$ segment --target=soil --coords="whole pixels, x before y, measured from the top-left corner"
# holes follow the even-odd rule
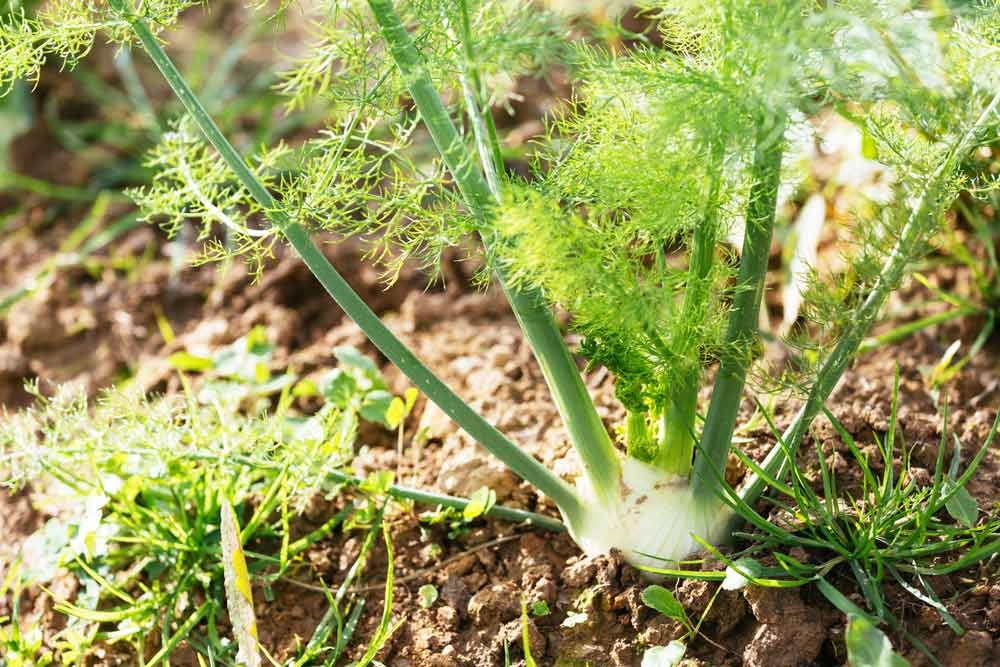
[[[13,411],[29,402],[22,382],[38,376],[46,392],[56,383],[77,382],[93,394],[130,374],[147,391],[176,392],[176,380],[164,360],[173,351],[228,343],[262,323],[277,345],[276,365],[306,374],[329,366],[331,348],[348,343],[376,355],[355,325],[322,293],[300,261],[283,249],[257,285],[238,264],[222,275],[213,267],[172,269],[169,246],[157,230],[142,227],[116,242],[97,271],[69,266],[0,321],[0,403]],[[638,667],[644,647],[662,645],[684,634],[680,625],[643,606],[639,595],[648,582],[616,555],[585,559],[568,537],[485,520],[455,539],[421,525],[414,513],[389,516],[396,557],[395,617],[401,624],[377,658],[391,667],[502,666],[507,645],[512,665],[523,664],[521,602],[545,602],[550,614],[530,617],[526,629],[535,662],[543,666]],[[516,442],[562,476],[575,476],[579,467],[537,368],[501,293],[471,288],[472,265],[456,255],[447,263],[444,284],[428,287],[422,274],[407,269],[394,287],[386,290],[355,245],[327,245],[328,256],[366,300],[443,379]],[[692,580],[667,581],[693,619],[709,609],[687,664],[756,667],[837,666],[845,664],[844,619],[813,587],[721,592],[708,609],[718,584]],[[903,342],[863,356],[846,375],[828,405],[860,445],[869,446],[888,426],[893,375],[898,365],[901,380],[900,427],[914,454],[910,475],[919,476],[931,467],[943,426],[925,376],[953,340],[972,341],[984,323],[971,318],[924,330]],[[356,470],[399,469],[402,482],[462,496],[488,484],[504,504],[555,514],[552,505],[486,455],[422,398],[407,430],[420,426],[429,438],[398,461],[393,440],[377,429],[364,430]],[[961,667],[1000,665],[1000,575],[995,561],[934,582],[934,588],[967,633],[957,638],[937,615],[894,584],[886,587],[887,602],[908,632],[921,638],[946,666]],[[1000,402],[1000,342],[996,335],[945,390],[952,406],[951,425],[966,458],[984,439]],[[40,270],[72,227],[72,214],[50,223],[41,199],[0,237],[0,281],[5,291]],[[327,610],[323,594],[285,582],[274,589],[274,601],[259,604],[260,638],[276,660],[287,658]],[[0,559],[45,522],[25,492],[12,497],[0,492]],[[313,574],[332,584],[343,578],[359,547],[357,534],[335,534],[306,554]],[[991,451],[968,487],[982,510],[992,510],[1000,495],[1000,459]],[[382,610],[378,583],[386,564],[385,548],[377,547],[370,565],[368,604],[357,635],[363,640],[373,632]],[[622,418],[608,374],[598,370],[585,378],[609,429]],[[851,481],[844,445],[828,423],[819,422],[813,436],[847,486]],[[67,184],[81,183],[85,173],[24,160],[16,168]],[[966,274],[947,267],[930,272],[931,280],[949,289],[970,290]],[[760,457],[773,442],[766,424],[745,433],[748,453]],[[59,622],[41,597],[28,596],[21,609],[54,625]],[[132,657],[110,649],[88,657],[90,666],[133,664]],[[890,313],[929,296],[924,287],[912,285],[897,296]],[[50,139],[33,131],[16,153],[33,156]],[[303,516],[295,530],[305,532],[328,517],[322,507]],[[419,605],[417,590],[433,583],[440,597],[428,610]],[[894,636],[894,644],[917,666],[929,664],[921,654]],[[833,572],[833,582],[860,602],[847,573]],[[818,465],[816,450],[807,442],[801,463],[814,473]],[[779,427],[786,424],[795,410],[792,403],[775,407]],[[384,369],[397,391],[407,386],[394,368]],[[176,664],[198,664],[181,647]],[[897,317],[897,323],[928,313],[925,308]],[[176,337],[168,344],[161,333],[164,320]],[[10,598],[0,601],[0,617],[9,612]],[[750,417],[753,405],[744,401],[742,419]],[[723,567],[709,558],[704,568]]]

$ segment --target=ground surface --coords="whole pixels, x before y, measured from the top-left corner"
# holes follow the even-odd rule
[[[98,268],[69,267],[0,321],[0,402],[12,410],[27,403],[23,380],[38,376],[47,383],[80,382],[91,394],[130,374],[149,391],[177,391],[177,380],[163,359],[171,352],[193,346],[226,344],[262,323],[279,347],[274,364],[306,373],[329,366],[331,348],[348,343],[374,354],[359,331],[317,287],[301,262],[283,251],[256,286],[239,265],[220,275],[214,267],[176,268],[167,255],[179,252],[156,230],[140,227],[101,253]],[[521,659],[520,596],[545,601],[552,612],[527,624],[534,656],[540,665],[638,666],[644,646],[664,644],[682,634],[679,626],[643,607],[638,597],[645,584],[636,571],[614,558],[584,559],[569,538],[493,521],[482,522],[454,542],[424,532],[413,514],[391,516],[397,580],[395,616],[403,623],[378,658],[391,667],[501,666],[504,644],[509,642],[512,664]],[[436,372],[503,431],[559,474],[574,475],[578,467],[537,368],[500,293],[471,289],[469,264],[455,260],[446,267],[444,287],[426,288],[424,277],[410,271],[389,291],[351,246],[329,246],[329,257],[366,299]],[[757,667],[833,666],[845,664],[844,618],[812,588],[777,590],[751,588],[718,596],[692,650],[700,664]],[[898,345],[867,354],[848,374],[830,402],[831,409],[862,445],[887,428],[894,365],[899,364],[902,381],[900,421],[907,443],[914,447],[914,476],[931,467],[942,424],[924,376],[954,339],[974,340],[983,323],[970,318],[925,330]],[[427,429],[429,441],[397,462],[393,437],[377,429],[364,430],[356,470],[399,469],[402,482],[465,496],[485,483],[496,490],[500,503],[554,513],[531,489],[495,463],[422,399],[412,419]],[[947,607],[967,632],[957,638],[935,613],[891,585],[886,596],[909,631],[923,638],[946,666],[965,667],[1000,665],[1000,576],[996,562],[933,582]],[[968,453],[982,442],[1000,402],[1000,340],[995,336],[946,390],[954,407],[952,427]],[[0,236],[0,284],[6,290],[36,273],[55,252],[79,210],[49,219],[41,199]],[[279,660],[310,632],[327,607],[320,593],[289,583],[276,588],[276,601],[260,606],[261,638]],[[43,522],[27,493],[12,498],[0,493],[0,554],[9,554]],[[335,534],[308,553],[314,572],[331,583],[342,579],[359,547],[358,536]],[[86,176],[54,165],[69,157],[45,152],[46,136],[39,130],[22,139],[18,168],[70,184]],[[1000,458],[991,452],[969,487],[982,510],[990,510],[1000,496]],[[596,371],[586,379],[609,429],[620,417],[608,375]],[[717,584],[669,581],[693,618],[704,609]],[[367,582],[371,600],[359,636],[372,632],[380,613],[378,584],[386,553],[377,549]],[[814,429],[831,463],[843,462],[844,447],[828,424]],[[948,289],[966,290],[964,274],[944,267],[930,273],[932,281]],[[761,456],[773,440],[764,424],[745,433],[748,451]],[[29,598],[23,608],[59,627],[47,597]],[[417,588],[432,582],[441,594],[430,610],[418,605]],[[321,504],[301,519],[302,532],[323,522],[331,508]],[[110,651],[89,660],[94,666],[132,662],[130,657]],[[895,312],[928,294],[913,286],[889,308]],[[568,614],[583,605],[588,619],[568,629],[562,625]],[[178,338],[165,344],[157,319],[166,318]],[[910,647],[896,642],[916,666],[928,663]],[[776,406],[779,426],[789,419],[794,406]],[[817,455],[807,446],[803,464],[816,471]],[[832,579],[850,592],[848,573],[835,572]],[[394,370],[385,369],[398,390],[406,385]],[[429,548],[432,540],[446,547],[437,555]],[[0,600],[0,616],[8,612],[9,600]],[[853,473],[841,465],[845,485]]]

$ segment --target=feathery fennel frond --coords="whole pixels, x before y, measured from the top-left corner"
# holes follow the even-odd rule
[[[139,207],[146,220],[157,223],[171,236],[176,235],[187,220],[197,227],[200,240],[207,241],[202,261],[234,256],[245,256],[258,276],[264,259],[270,256],[273,248],[280,238],[277,230],[268,226],[258,226],[264,218],[259,205],[208,145],[195,133],[189,122],[181,122],[165,133],[149,155],[147,163],[155,172],[150,185],[130,190],[128,194]],[[260,179],[271,187],[277,184],[275,167],[287,153],[287,148],[281,146],[258,155],[256,167]],[[216,234],[221,229],[225,235],[225,241],[219,241]]]
[[[968,158],[950,153],[961,142],[969,127],[980,127],[967,150],[971,151],[994,135],[1000,119],[994,115],[984,124],[977,123],[984,108],[999,86],[1000,51],[989,41],[996,37],[983,33],[983,27],[997,20],[997,5],[991,2],[974,4],[980,11],[945,15],[911,10],[892,20],[890,16],[869,14],[867,51],[861,52],[859,44],[845,38],[841,64],[846,67],[863,64],[865,96],[848,80],[838,93],[851,96],[856,105],[843,111],[861,127],[870,144],[869,150],[893,174],[893,200],[856,206],[844,236],[853,241],[844,251],[844,270],[835,275],[813,274],[802,314],[802,325],[792,332],[790,341],[795,347],[817,351],[828,347],[850,323],[852,310],[881,276],[882,268],[889,254],[896,251],[896,240],[912,214],[910,202],[924,201],[929,188],[933,188],[920,242],[903,250],[912,261],[927,253],[950,205],[960,192],[972,185],[959,170],[941,174],[942,165]],[[856,23],[847,32],[859,32]]]
[[[344,116],[366,98],[369,112],[380,110],[391,113],[397,100],[406,95],[406,83],[397,73],[365,2],[350,0],[325,6],[312,22],[314,36],[307,54],[295,62],[284,74],[279,90],[289,98],[289,106],[296,107],[317,96],[333,102],[332,114]],[[555,14],[543,11],[527,0],[480,0],[468,3],[470,28],[477,37],[477,65],[493,104],[504,104],[513,92],[513,83],[519,76],[542,73],[564,50],[566,28]],[[431,77],[440,90],[453,93],[460,90],[459,73],[460,45],[456,36],[462,20],[457,3],[444,3],[433,0],[409,0],[395,5],[405,24],[415,27],[414,40],[420,49]],[[373,99],[367,99],[370,83],[384,76],[388,81]]]
[[[102,0],[53,0],[44,5],[32,18],[22,10],[0,18],[0,95],[4,95],[15,81],[25,80],[33,83],[37,81],[40,71],[51,56],[60,60],[63,67],[71,68],[89,53],[99,32],[110,42],[122,44],[132,41],[127,22]],[[195,4],[198,0],[154,0],[142,3],[141,9],[134,10],[158,29],[171,25],[182,11]]]
[[[441,254],[478,228],[473,218],[462,210],[448,190],[442,166],[436,160],[424,161],[410,148],[412,128],[392,127],[390,132],[380,123],[350,121],[294,148],[280,144],[253,157],[256,175],[267,188],[275,192],[295,222],[315,230],[334,232],[340,238],[359,237],[368,248],[368,256],[382,265],[386,282],[393,282],[406,261],[413,259],[435,276]],[[247,261],[256,276],[280,239],[280,230],[267,225],[266,213],[186,121],[166,132],[146,163],[155,171],[152,184],[129,192],[147,220],[158,223],[172,237],[187,222],[194,223],[205,246],[200,262],[240,257]]]
[[[91,50],[97,31],[104,29],[120,31],[125,23],[109,14],[108,10],[94,5],[73,0],[59,0],[50,5],[35,18],[28,17],[23,11],[0,18],[0,92],[6,93],[14,82],[21,80],[36,82],[41,69],[51,55],[60,59],[65,67],[71,67]]]
[[[412,147],[415,124],[383,126],[373,121],[358,122],[348,121],[338,128],[325,130],[320,137],[305,144],[297,153],[294,175],[283,180],[279,189],[282,199],[302,223],[314,229],[333,232],[340,237],[360,237],[368,248],[368,258],[384,267],[383,278],[390,283],[395,280],[406,261],[413,260],[433,276],[437,274],[440,256],[447,247],[458,245],[462,239],[478,229],[478,224],[458,203],[448,188],[443,165],[437,159],[428,159]]]
[[[723,345],[722,325],[733,296],[729,252],[722,241],[744,225],[753,152],[763,148],[753,140],[772,117],[809,115],[830,104],[862,128],[878,158],[893,173],[893,200],[860,205],[847,230],[846,270],[833,276],[814,273],[800,326],[792,331],[793,343],[820,352],[836,340],[880,272],[912,214],[910,205],[933,187],[933,210],[920,241],[903,250],[913,260],[926,252],[938,222],[963,184],[939,169],[966,128],[973,126],[999,84],[996,39],[983,32],[996,21],[997,4],[983,1],[964,11],[926,10],[916,3],[855,1],[821,7],[807,2],[695,1],[645,4],[657,19],[665,47],[643,46],[612,55],[585,45],[575,50],[580,96],[570,111],[556,118],[549,138],[548,167],[530,195],[509,196],[497,228],[508,237],[503,256],[518,279],[537,286],[573,315],[573,325],[584,337],[583,351],[593,363],[605,364],[617,377],[618,394],[630,411],[651,408],[654,415],[677,398],[672,389],[707,363],[733,352]],[[638,441],[645,437],[641,422],[630,417],[629,428]],[[704,307],[685,311],[680,305],[693,294]]]

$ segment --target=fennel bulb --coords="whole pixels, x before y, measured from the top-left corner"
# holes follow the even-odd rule
[[[656,568],[672,567],[675,563],[699,551],[701,547],[695,536],[711,544],[717,544],[725,538],[728,525],[733,515],[732,510],[715,497],[697,497],[687,476],[672,475],[660,469],[630,457],[622,457],[620,493],[613,502],[602,502],[585,474],[577,479],[577,489],[586,509],[577,520],[569,522],[571,535],[588,556],[606,554],[612,549],[619,549],[628,563],[638,567]]]

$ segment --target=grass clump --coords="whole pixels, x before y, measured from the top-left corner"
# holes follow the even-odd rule
[[[272,587],[286,577],[310,576],[303,554],[313,545],[341,529],[372,535],[340,593],[330,595],[331,612],[290,664],[321,656],[340,655],[346,650],[364,599],[346,594],[364,570],[364,559],[378,530],[391,477],[365,482],[349,475],[358,422],[368,417],[383,422],[389,401],[372,400],[385,384],[370,359],[347,347],[337,351],[342,364],[318,383],[324,406],[312,415],[295,415],[291,381],[265,401],[259,362],[269,351],[257,330],[218,352],[198,391],[191,388],[181,395],[151,398],[124,390],[108,391],[93,405],[80,393],[65,389],[49,399],[36,392],[36,407],[9,417],[0,442],[0,479],[13,490],[30,484],[43,509],[56,515],[24,544],[21,562],[8,563],[8,582],[17,606],[22,585],[47,585],[62,567],[79,583],[75,599],[55,599],[55,610],[69,617],[68,627],[46,643],[65,650],[52,653],[37,646],[37,661],[68,660],[101,643],[124,643],[149,666],[167,660],[182,640],[205,658],[220,659],[233,653],[224,590],[223,542],[220,519],[231,502],[241,527],[237,538],[245,551],[245,577],[270,600]],[[334,500],[347,488],[356,488],[355,500],[337,501],[343,508],[306,534],[294,535],[296,517],[318,499]],[[19,631],[20,618],[10,618],[2,627],[9,645],[27,651],[37,633]],[[198,357],[187,354],[173,357],[174,364],[193,364]],[[247,368],[252,373],[236,381]]]
[[[817,473],[811,476],[801,465],[792,469],[789,483],[768,477],[772,492],[760,503],[770,509],[766,517],[730,493],[730,502],[753,531],[736,533],[748,546],[727,556],[707,545],[729,567],[720,572],[652,568],[658,574],[720,581],[720,590],[735,590],[751,583],[772,588],[816,584],[823,595],[849,618],[848,655],[858,654],[889,641],[875,627],[885,623],[936,665],[942,664],[919,637],[909,632],[899,607],[886,600],[886,586],[895,586],[936,612],[957,637],[966,632],[934,590],[935,580],[970,568],[1000,550],[1000,519],[995,505],[982,512],[966,487],[993,445],[1000,422],[998,418],[963,470],[961,442],[950,430],[948,405],[941,407],[942,428],[934,465],[926,481],[917,477],[911,457],[914,446],[906,445],[898,419],[899,378],[897,373],[887,429],[883,435],[875,434],[873,446],[862,446],[828,409],[824,413],[842,442],[848,464],[835,472],[832,461],[842,456],[838,451],[832,454],[816,443]],[[863,607],[853,603],[841,591],[850,586],[858,591]],[[767,475],[756,462],[737,450],[738,454],[751,470]],[[863,633],[852,644],[850,626],[870,628]],[[782,434],[770,425],[783,448]],[[657,585],[651,595],[664,594]]]

